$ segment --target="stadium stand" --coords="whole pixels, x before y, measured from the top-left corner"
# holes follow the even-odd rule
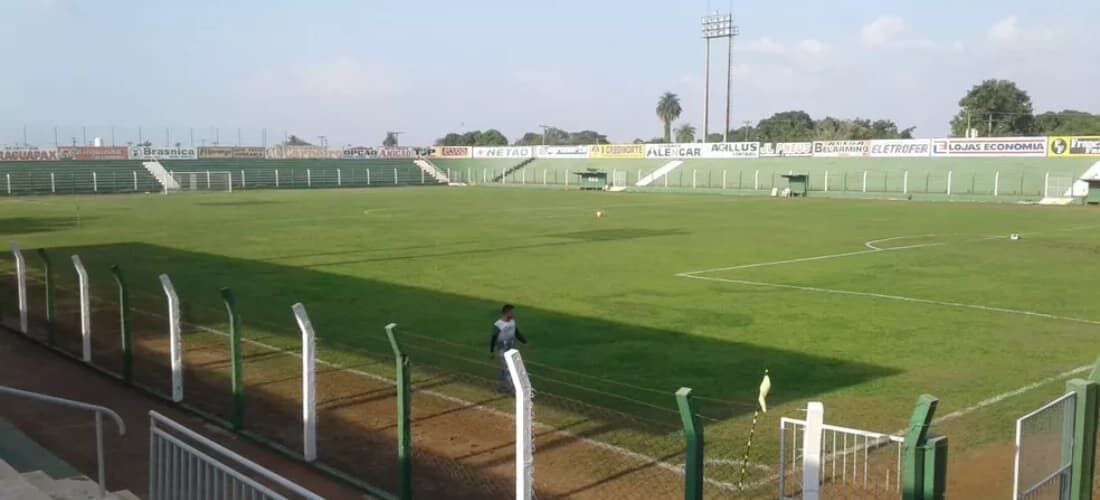
[[[450,178],[452,182],[462,182],[472,184],[481,184],[490,183],[504,172],[527,160],[523,159],[437,159],[433,158],[431,161]]]
[[[288,160],[232,159],[201,160],[190,161],[162,161],[163,166],[171,172],[192,171],[227,171],[233,174],[233,189],[272,189],[359,187],[381,187],[399,185],[440,185],[439,180],[427,175],[411,160],[344,160],[322,159]]]
[[[142,165],[140,161],[61,161],[57,162],[0,162],[0,193],[14,195],[45,194],[78,194],[111,193],[155,192],[160,190],[160,184]]]

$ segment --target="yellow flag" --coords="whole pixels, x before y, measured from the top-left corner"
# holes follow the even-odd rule
[[[762,411],[765,413],[767,412],[766,398],[769,392],[771,387],[771,383],[770,378],[768,374],[768,370],[766,368],[764,376],[759,388],[759,392],[758,401]]]

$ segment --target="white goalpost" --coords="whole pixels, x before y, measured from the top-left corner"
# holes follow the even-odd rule
[[[186,171],[180,172],[172,171],[167,173],[168,177],[161,182],[165,194],[178,191],[196,191],[233,192],[233,174],[229,171]]]

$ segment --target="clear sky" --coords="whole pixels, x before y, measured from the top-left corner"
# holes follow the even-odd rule
[[[703,46],[698,19],[708,11],[708,1],[638,0],[313,0],[0,0],[0,47],[4,47],[0,89],[0,144],[18,142],[26,124],[32,142],[53,143],[53,125],[61,126],[62,143],[84,124],[100,136],[112,124],[120,133],[141,126],[148,136],[163,137],[168,126],[174,143],[192,127],[205,139],[216,126],[224,144],[235,142],[236,128],[244,128],[247,142],[266,126],[270,144],[286,131],[311,139],[324,134],[332,145],[380,143],[386,130],[404,131],[403,144],[427,144],[448,132],[499,127],[511,140],[543,123],[568,129],[596,129],[617,142],[659,136],[661,129],[654,112],[657,96],[667,90],[681,95],[685,120],[702,129]],[[890,118],[924,136],[945,134],[958,100],[970,86],[986,78],[1012,78],[1031,94],[1037,112],[1070,108],[1100,113],[1100,0],[749,1],[739,0],[732,7],[741,31],[734,50],[733,121],[737,124],[789,109],[803,109],[815,116]],[[711,131],[722,130],[725,51],[713,46]],[[728,9],[729,3],[715,1],[711,7]]]

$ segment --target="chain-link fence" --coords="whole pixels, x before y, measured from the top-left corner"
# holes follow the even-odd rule
[[[1013,494],[1015,499],[1067,499],[1070,490],[1076,404],[1076,393],[1069,392],[1017,420],[1016,427]]]

